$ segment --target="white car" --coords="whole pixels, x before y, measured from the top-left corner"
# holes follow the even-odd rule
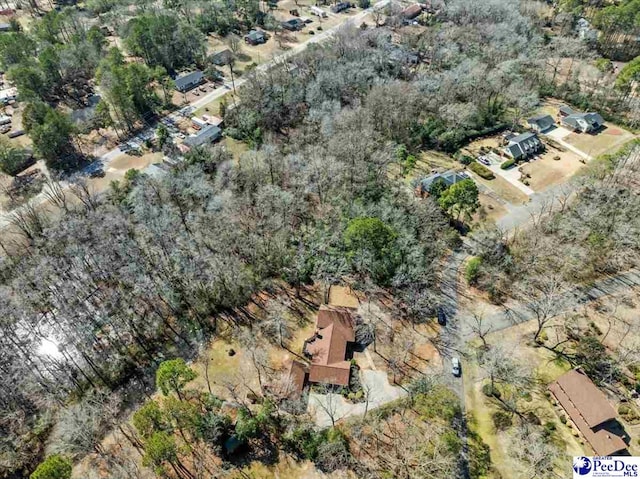
[[[455,377],[459,377],[461,374],[461,366],[459,358],[453,357],[451,363],[452,361],[452,373]]]

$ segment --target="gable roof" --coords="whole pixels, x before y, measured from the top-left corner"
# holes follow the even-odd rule
[[[221,136],[222,130],[217,126],[212,125],[208,125],[204,127],[195,135],[188,136],[183,143],[190,147],[195,147],[200,146]]]
[[[214,53],[210,58],[212,63],[219,66],[227,64],[233,56],[233,54],[230,49],[226,49],[219,52]]]
[[[519,135],[513,137],[508,140],[513,143],[520,144],[534,139],[538,141],[537,137],[534,133],[530,132],[526,132]]]
[[[564,118],[563,122],[573,127],[581,127],[585,122],[587,126],[591,128],[597,128],[603,125],[604,121],[603,117],[599,114],[594,112],[588,112],[586,113],[574,113]]]
[[[189,86],[196,83],[200,82],[204,77],[204,72],[197,70],[196,71],[188,73],[184,75],[177,77],[174,81],[176,88],[181,89]]]
[[[571,370],[558,378],[550,387],[553,391],[559,388],[563,391],[585,421],[589,427],[595,427],[609,420],[615,419],[616,415],[615,411],[604,395],[588,377],[585,373],[579,370]]]
[[[564,115],[570,115],[574,113],[574,110],[570,107],[566,105],[564,105],[559,108],[559,112]]]
[[[602,391],[580,370],[571,370],[560,377],[550,385],[549,389],[591,446],[597,455],[610,455],[625,449],[626,445],[621,437],[601,427],[606,423],[616,418],[615,411]]]
[[[517,159],[525,155],[524,151],[520,148],[519,144],[515,143],[511,144],[509,144],[506,148],[509,152],[513,158]]]
[[[298,397],[302,394],[304,387],[306,377],[307,373],[307,369],[306,365],[299,361],[293,360],[291,364],[289,374],[289,378],[291,390],[286,392]]]
[[[313,382],[321,382],[346,386],[349,382],[350,370],[350,362],[346,360],[347,344],[355,341],[355,334],[349,310],[342,308],[333,308],[322,305],[317,316],[317,332],[305,345],[305,352],[311,356],[311,366],[309,370],[309,380]]]
[[[265,39],[265,34],[263,31],[257,30],[252,30],[244,37],[254,41],[261,41],[261,40]]]
[[[423,192],[428,192],[432,184],[439,180],[443,181],[449,186],[469,178],[465,173],[461,173],[451,170],[441,173],[436,173],[420,180],[420,187]]]
[[[555,123],[553,119],[550,115],[539,115],[528,119],[527,121],[529,125],[534,125],[538,126],[541,131],[543,131],[551,127]]]

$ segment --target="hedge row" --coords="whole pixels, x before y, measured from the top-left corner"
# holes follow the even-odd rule
[[[501,169],[506,170],[510,168],[515,165],[515,160],[513,159],[509,159],[505,161],[500,165],[500,167]]]
[[[479,176],[487,180],[491,180],[495,178],[494,174],[488,168],[478,162],[474,162],[467,166],[468,168]]]

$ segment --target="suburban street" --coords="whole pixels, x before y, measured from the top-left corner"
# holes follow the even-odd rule
[[[333,36],[339,30],[348,25],[356,25],[374,10],[379,10],[386,7],[391,0],[382,0],[371,7],[346,20],[342,23],[310,38],[288,51],[256,67],[256,73],[263,73],[305,50],[309,45],[322,42]],[[106,169],[112,161],[124,154],[123,147],[130,143],[137,144],[154,136],[156,124],[146,128],[128,140],[120,144],[106,153],[96,158],[93,162],[74,174],[70,181],[74,181],[75,178],[85,176],[90,172],[99,168]],[[231,91],[230,83],[226,83],[176,111],[160,119],[159,122],[174,122],[181,117],[188,117],[196,110],[226,95]],[[45,184],[42,191],[29,201],[29,205],[35,207],[42,205],[47,201],[48,186]],[[26,210],[28,205],[24,205],[14,210],[0,214],[0,228],[5,228],[10,224],[12,215],[19,210]],[[236,90],[247,82],[247,78],[242,78],[235,81]],[[68,181],[60,181],[60,186],[65,190],[69,185]]]

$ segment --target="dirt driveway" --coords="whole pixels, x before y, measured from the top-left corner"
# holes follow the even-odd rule
[[[331,393],[327,394],[309,393],[308,411],[315,419],[316,424],[321,427],[327,427],[332,425],[332,416],[334,421],[353,416],[362,415],[366,412],[407,395],[407,391],[399,387],[390,385],[385,371],[361,370],[361,377],[363,390],[368,393],[369,401],[355,404],[349,402],[339,394]]]

